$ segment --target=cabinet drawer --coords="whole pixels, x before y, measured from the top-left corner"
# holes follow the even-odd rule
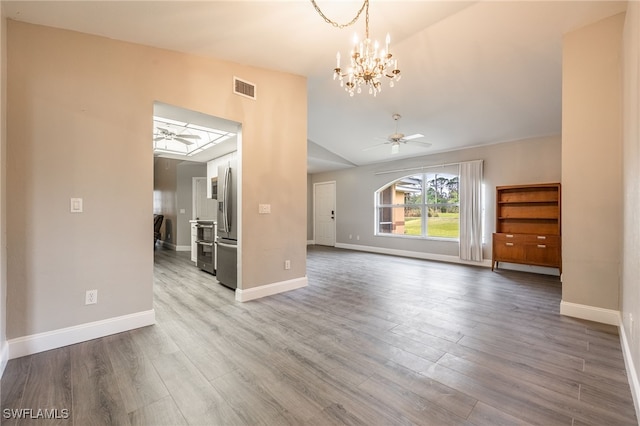
[[[494,240],[493,247],[493,257],[497,260],[509,262],[514,261],[520,262],[524,258],[525,252],[525,245],[521,243],[509,241],[498,241]]]
[[[558,266],[560,262],[560,247],[556,244],[552,245],[546,244],[527,244],[525,252],[526,252],[525,257],[527,263],[543,266]]]
[[[521,244],[526,241],[527,235],[523,234],[507,233],[493,233],[493,239],[494,243],[503,243],[501,244],[510,243],[517,243]]]
[[[551,235],[541,234],[537,235],[533,234],[527,234],[522,236],[525,243],[529,244],[538,245],[538,244],[550,246],[558,246],[561,238],[557,235]]]

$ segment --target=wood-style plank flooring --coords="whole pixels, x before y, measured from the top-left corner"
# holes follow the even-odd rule
[[[309,425],[637,425],[616,328],[559,316],[561,285],[556,277],[442,263],[322,247],[308,247],[308,288],[245,303],[234,302],[234,293],[194,266],[186,253],[156,249],[154,294],[157,325],[9,361],[1,383],[3,425]],[[68,419],[7,420],[5,409],[47,409],[68,410]]]

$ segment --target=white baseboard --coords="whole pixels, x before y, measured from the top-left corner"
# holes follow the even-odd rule
[[[299,278],[265,285],[244,290],[242,289],[236,289],[235,296],[235,301],[244,302],[272,295],[300,288],[308,286],[307,276]]]
[[[430,253],[384,248],[380,247],[357,245],[352,244],[336,243],[335,247],[339,248],[384,254],[414,258],[461,264],[487,267],[491,268],[491,260],[487,259],[478,262],[461,260],[458,256],[444,255]]]
[[[170,242],[164,241],[165,240],[160,240],[161,247],[166,248],[172,250],[176,250],[176,245]]]
[[[620,313],[618,310],[614,310],[579,304],[563,301],[560,302],[560,313],[563,315],[583,319],[606,324],[618,326],[620,325]]]
[[[174,246],[174,250],[177,251],[191,251],[191,247],[190,245],[186,246],[182,245],[183,246]]]
[[[8,342],[6,341],[2,341],[4,342],[0,342],[0,378],[2,378],[2,376],[6,367],[7,363],[9,359],[9,355]]]
[[[142,327],[155,324],[155,314],[154,309],[127,315],[126,315],[60,329],[12,339],[8,341],[8,349],[9,359],[12,359],[94,339]]]
[[[307,245],[313,245],[315,244],[315,240],[307,240]]]
[[[626,333],[622,317],[619,317],[619,331],[624,360],[633,400],[637,418],[640,419],[640,383],[637,372],[635,368],[629,343],[626,337]]]

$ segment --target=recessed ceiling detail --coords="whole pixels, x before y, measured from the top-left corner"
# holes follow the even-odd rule
[[[179,155],[190,157],[210,148],[236,135],[237,134],[225,131],[163,117],[154,116],[154,126],[153,141],[154,153]]]

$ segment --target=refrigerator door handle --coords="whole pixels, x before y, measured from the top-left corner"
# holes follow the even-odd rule
[[[233,249],[237,248],[237,245],[235,244],[230,244],[222,243],[218,241],[217,240],[216,244],[221,247],[229,248],[233,248]]]
[[[231,224],[229,220],[229,209],[232,207],[228,201],[230,201],[230,195],[231,187],[230,189],[231,172],[231,168],[227,167],[225,171],[225,199],[227,202],[225,206],[224,217],[225,232],[230,233],[231,231]]]

